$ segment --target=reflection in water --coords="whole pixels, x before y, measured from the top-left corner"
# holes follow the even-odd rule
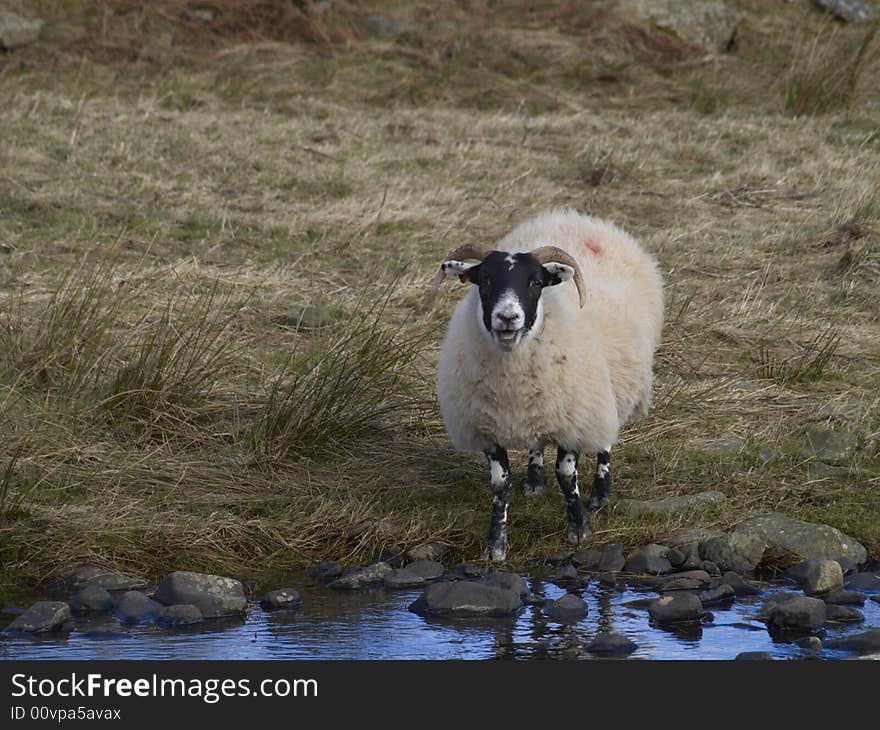
[[[123,628],[108,616],[78,623],[76,630],[66,637],[28,638],[0,637],[0,658],[5,659],[310,659],[492,659],[593,658],[584,648],[600,632],[616,630],[639,645],[632,658],[689,659],[730,659],[743,651],[766,651],[778,659],[809,654],[790,640],[773,639],[754,617],[757,606],[738,602],[729,607],[713,608],[711,620],[668,628],[653,626],[639,601],[656,595],[628,588],[622,590],[594,583],[580,593],[590,608],[586,618],[568,626],[552,621],[541,606],[526,606],[516,618],[457,621],[427,620],[408,611],[409,604],[419,595],[417,591],[390,592],[379,589],[357,593],[340,593],[302,581],[303,606],[295,612],[266,613],[255,605],[246,620],[212,621],[187,629],[169,630],[150,625]],[[880,626],[880,605],[869,600],[862,609],[867,621],[862,624],[826,628],[828,638]],[[530,588],[539,597],[555,599],[564,594],[563,588],[532,578]],[[828,658],[844,655],[822,652]]]

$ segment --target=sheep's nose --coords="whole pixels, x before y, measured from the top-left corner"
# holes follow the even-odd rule
[[[498,313],[498,319],[503,323],[507,325],[514,323],[519,319],[519,314],[515,313],[511,314],[505,313]]]

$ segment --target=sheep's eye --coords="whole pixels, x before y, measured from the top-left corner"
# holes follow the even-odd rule
[[[543,283],[538,280],[535,280],[531,281],[530,285],[533,291],[538,291],[542,288],[542,284]]]

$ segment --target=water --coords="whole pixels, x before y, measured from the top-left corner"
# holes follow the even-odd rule
[[[426,619],[408,611],[409,604],[420,594],[418,590],[392,592],[381,589],[352,593],[337,592],[300,580],[303,606],[295,612],[266,612],[255,604],[245,620],[219,620],[184,629],[163,629],[151,624],[123,628],[107,615],[91,621],[79,620],[75,630],[66,636],[39,638],[0,637],[0,659],[13,659],[486,659],[591,658],[584,648],[600,630],[615,630],[639,644],[631,659],[731,659],[743,651],[766,651],[779,660],[812,654],[796,645],[772,640],[763,623],[754,618],[761,600],[781,587],[769,587],[762,597],[713,610],[713,620],[671,631],[649,625],[647,609],[623,605],[635,600],[657,597],[655,593],[633,589],[615,590],[595,583],[580,592],[590,608],[586,618],[570,626],[550,620],[539,606],[527,606],[516,618],[445,621]],[[880,626],[880,604],[868,600],[862,610],[866,622],[825,628],[825,639]],[[531,590],[547,598],[557,598],[565,592],[554,584],[532,579]],[[842,659],[846,654],[824,650],[819,656]]]

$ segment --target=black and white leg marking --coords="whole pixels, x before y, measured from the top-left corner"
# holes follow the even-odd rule
[[[499,562],[506,560],[508,543],[507,532],[507,518],[508,506],[511,490],[511,483],[510,468],[507,451],[499,445],[492,450],[484,451],[488,461],[490,472],[490,485],[493,493],[492,510],[487,543],[484,559]]]
[[[575,546],[585,541],[589,535],[589,523],[580,495],[577,480],[577,464],[579,456],[578,452],[568,451],[560,446],[557,451],[556,468],[556,477],[565,500],[568,520],[568,541]]]
[[[611,483],[610,447],[603,451],[600,451],[597,455],[597,464],[594,482],[591,492],[588,507],[589,510],[595,512],[607,505],[610,499]]]
[[[524,493],[526,496],[543,494],[546,483],[546,474],[544,464],[544,454],[543,449],[539,450],[530,450],[528,464],[524,485]]]

